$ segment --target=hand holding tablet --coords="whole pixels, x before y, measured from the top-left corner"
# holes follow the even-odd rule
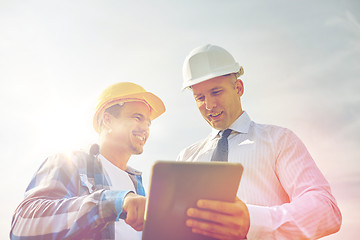
[[[186,221],[186,225],[192,228],[192,232],[195,233],[219,239],[245,239],[250,226],[250,220],[247,207],[238,197],[235,202],[228,202],[209,200],[198,200],[196,208],[190,208],[187,210],[187,214],[190,218]]]

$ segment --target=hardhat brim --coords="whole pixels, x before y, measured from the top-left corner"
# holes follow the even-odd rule
[[[207,75],[190,80],[184,82],[182,90],[184,90],[194,85],[211,79],[217,77],[222,76],[233,73],[238,73],[238,76],[241,76],[244,72],[243,68],[237,63],[235,63],[233,67],[230,70],[229,68],[220,70],[216,72],[213,72]]]
[[[151,109],[150,114],[150,120],[154,120],[155,119],[165,112],[166,109],[164,104],[161,99],[154,94],[150,92],[143,92],[139,93],[131,94],[112,99],[110,101],[103,103],[101,108],[98,109],[94,115],[93,121],[93,125],[96,131],[100,133],[100,128],[98,119],[99,115],[103,113],[106,109],[112,106],[122,102],[124,103],[129,102],[143,102],[147,104]]]

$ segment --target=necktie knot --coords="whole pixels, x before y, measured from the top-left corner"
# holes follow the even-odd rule
[[[232,131],[231,129],[227,129],[225,130],[224,130],[222,135],[221,138],[228,138],[229,134],[230,135]]]
[[[228,160],[228,137],[232,131],[231,129],[228,129],[224,130],[219,140],[215,149],[214,150],[211,161],[220,161],[227,162]]]

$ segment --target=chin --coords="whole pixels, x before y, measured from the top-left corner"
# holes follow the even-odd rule
[[[214,124],[212,125],[211,125],[214,129],[219,130],[224,130],[227,129],[222,126],[223,125],[218,124]]]
[[[139,155],[143,153],[143,148],[134,148],[133,151],[134,156],[135,155]]]

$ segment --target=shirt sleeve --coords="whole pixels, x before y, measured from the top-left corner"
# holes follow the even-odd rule
[[[81,184],[78,169],[70,157],[62,154],[58,154],[46,160],[36,173],[31,181],[25,194],[25,198],[17,208],[13,217],[10,235],[11,239],[77,239],[90,238],[96,233],[100,231],[110,222],[114,222],[119,214],[122,210],[117,203],[122,202],[122,198],[127,194],[109,190],[99,190],[87,192]]]
[[[335,199],[331,194],[330,187],[328,183],[318,168],[302,142],[292,132],[288,130],[279,139],[277,143],[277,153],[275,165],[276,174],[280,181],[289,198],[289,202],[278,206],[259,206],[247,204],[250,216],[250,227],[247,239],[316,239],[337,232],[340,228],[342,217]]]

